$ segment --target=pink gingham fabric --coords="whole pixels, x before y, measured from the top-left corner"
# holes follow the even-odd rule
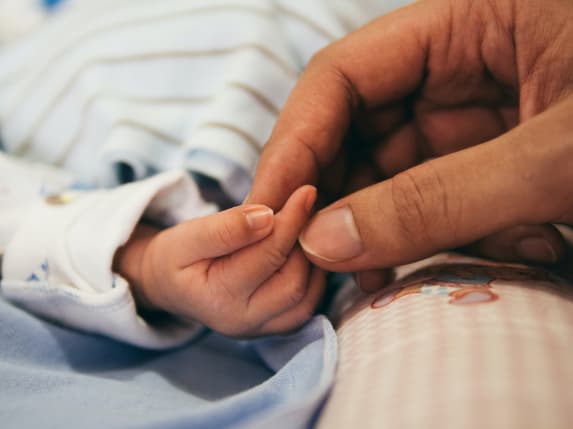
[[[544,428],[573,428],[573,288],[556,278],[539,271],[516,267],[500,267],[472,259],[449,255],[442,255],[425,262],[403,269],[401,275],[417,271],[423,266],[438,266],[406,278],[377,295],[362,295],[354,290],[338,301],[344,303],[338,325],[340,360],[335,386],[318,423],[318,428],[480,428]],[[476,271],[474,278],[468,277],[468,284],[458,287],[464,280],[449,274],[461,268],[457,264],[466,264],[462,268]],[[459,301],[452,297],[464,288],[471,291]]]

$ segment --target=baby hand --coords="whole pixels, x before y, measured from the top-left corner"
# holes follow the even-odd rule
[[[286,332],[303,324],[312,314],[323,294],[325,280],[323,271],[311,268],[297,244],[297,237],[308,218],[316,198],[316,189],[310,186],[303,186],[293,193],[281,211],[275,216],[268,207],[260,205],[243,205],[202,218],[197,218],[160,232],[149,227],[140,227],[128,244],[119,251],[116,257],[116,267],[130,282],[139,306],[146,309],[165,311],[183,319],[196,320],[225,335],[244,337]]]

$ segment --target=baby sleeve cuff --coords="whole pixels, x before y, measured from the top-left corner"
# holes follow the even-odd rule
[[[169,172],[152,178],[113,189],[88,192],[72,192],[49,197],[35,204],[27,213],[23,213],[23,219],[5,251],[2,270],[2,290],[5,297],[30,311],[50,320],[78,329],[103,335],[144,348],[161,349],[179,345],[194,338],[204,329],[199,323],[181,323],[173,319],[155,326],[139,315],[127,281],[111,271],[114,255],[119,247],[126,243],[136,225],[143,216],[168,225],[215,212],[216,207],[203,201],[196,185],[184,172]]]

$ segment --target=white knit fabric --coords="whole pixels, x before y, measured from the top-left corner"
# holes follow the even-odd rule
[[[173,224],[190,218],[214,213],[216,207],[203,201],[196,186],[185,173],[175,171],[158,175],[153,178],[107,190],[91,191],[68,190],[54,194],[55,189],[66,182],[66,175],[51,170],[40,176],[41,167],[0,157],[0,174],[10,171],[14,174],[19,171],[20,192],[14,193],[5,188],[0,194],[1,219],[6,224],[17,217],[18,227],[11,231],[4,231],[4,236],[9,238],[5,245],[2,270],[2,291],[5,297],[46,318],[87,331],[101,334],[142,347],[161,348],[177,345],[192,338],[203,330],[199,324],[181,324],[176,321],[158,326],[152,326],[139,316],[127,282],[111,271],[113,256],[118,248],[126,242],[139,219],[144,216],[165,224]],[[18,198],[22,198],[25,189],[29,193],[25,204],[17,205]],[[25,180],[25,171],[30,171],[31,180]]]
[[[18,161],[8,156],[0,156],[0,251],[3,255],[2,286],[4,296],[43,316],[68,325],[146,347],[159,348],[177,345],[198,333],[199,326],[152,327],[138,315],[126,281],[111,273],[111,262],[118,247],[124,243],[144,212],[167,224],[214,212],[217,208],[203,201],[197,185],[180,170],[215,178],[231,201],[241,202],[248,191],[261,148],[269,136],[277,116],[304,66],[316,51],[382,12],[387,2],[336,0],[291,1],[277,0],[62,0],[55,9],[41,8],[39,2],[0,0],[0,114],[3,149],[12,156],[34,162]],[[143,180],[162,171],[178,171]]]
[[[117,174],[117,163],[128,164],[138,180],[156,172],[176,168],[185,168],[214,177],[236,202],[245,198],[260,150],[269,136],[278,113],[304,66],[313,53],[365,20],[370,15],[353,2],[317,0],[306,2],[259,0],[171,0],[158,2],[154,0],[74,1],[17,43],[7,46],[0,55],[0,119],[5,150],[18,155],[68,168],[84,181],[107,186],[117,185],[122,180]]]

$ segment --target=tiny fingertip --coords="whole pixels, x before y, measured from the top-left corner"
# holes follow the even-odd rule
[[[315,186],[309,185],[303,185],[295,190],[290,196],[284,206],[291,205],[302,207],[308,214],[312,209],[316,201],[317,195],[317,191]]]
[[[306,185],[307,189],[308,189],[305,204],[305,210],[309,213],[311,212],[315,204],[317,197],[317,188],[311,185]]]

